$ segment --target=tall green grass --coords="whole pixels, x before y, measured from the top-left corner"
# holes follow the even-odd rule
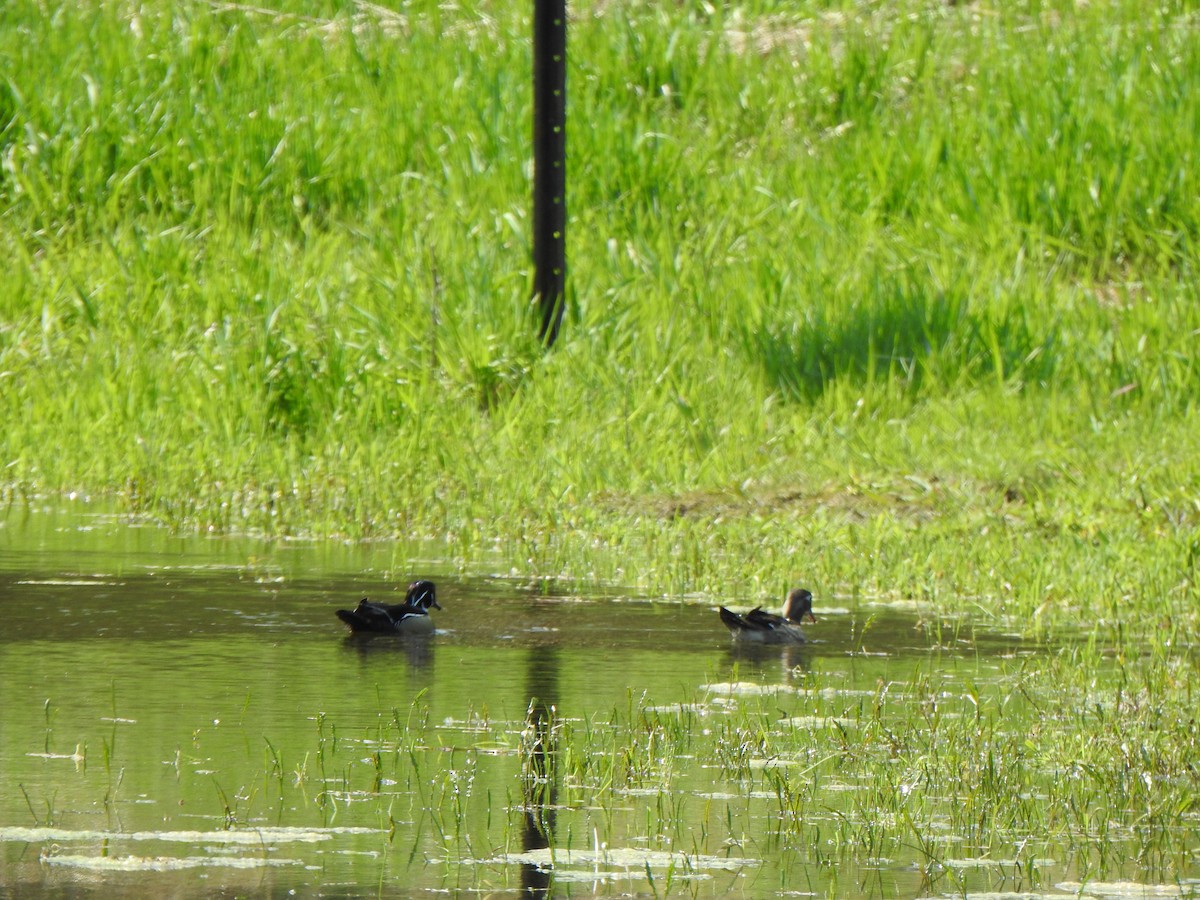
[[[65,490],[105,493],[177,526],[372,537],[434,534],[467,564],[496,556],[531,575],[625,582],[653,592],[771,589],[800,576],[828,592],[900,595],[1058,621],[1142,601],[1196,620],[1194,573],[1200,527],[1193,443],[1199,394],[1195,151],[1200,65],[1188,4],[782,3],[659,6],[622,2],[572,8],[570,86],[571,304],[562,343],[547,355],[536,344],[528,299],[529,25],[524,4],[294,3],[264,8],[182,2],[17,2],[6,5],[0,30],[0,250],[10,262],[0,293],[0,458],[9,499]]]

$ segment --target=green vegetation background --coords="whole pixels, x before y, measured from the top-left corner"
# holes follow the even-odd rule
[[[364,537],[434,537],[464,566],[499,558],[519,573],[756,602],[801,580],[819,593],[911,599],[1036,627],[1091,621],[1164,639],[1197,625],[1200,459],[1197,454],[1200,59],[1196,14],[1188,2],[750,2],[725,6],[604,1],[572,6],[569,116],[571,302],[560,345],[541,353],[529,304],[529,4],[275,0],[271,7],[190,0],[11,0],[0,14],[0,466],[10,502],[65,490],[105,495],[178,527]]]

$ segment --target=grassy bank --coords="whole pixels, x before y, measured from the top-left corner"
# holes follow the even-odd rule
[[[117,495],[132,509],[181,527],[369,537],[436,535],[467,565],[499,552],[517,572],[620,583],[653,593],[773,594],[798,577],[829,593],[903,598],[1051,627],[1084,618],[1145,633],[1195,625],[1200,473],[1194,450],[1200,380],[1196,262],[1200,50],[1187,4],[934,2],[651,6],[624,2],[573,7],[570,103],[572,301],[561,345],[545,355],[534,345],[528,298],[528,27],[526,5],[279,3],[272,8],[181,2],[17,2],[6,5],[0,30],[0,251],[11,263],[0,292],[0,458],[7,499],[68,490]]]

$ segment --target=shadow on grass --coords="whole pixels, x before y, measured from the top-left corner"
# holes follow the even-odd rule
[[[1025,311],[1015,306],[1005,310],[978,308],[963,294],[936,292],[911,281],[876,282],[869,297],[841,308],[827,301],[806,311],[799,299],[791,310],[780,306],[744,328],[744,348],[784,396],[812,402],[837,384],[859,387],[882,385],[899,387],[904,395],[914,396],[922,390],[988,380],[1006,384],[1050,379],[1055,369],[1056,328],[1039,335],[1031,325]]]

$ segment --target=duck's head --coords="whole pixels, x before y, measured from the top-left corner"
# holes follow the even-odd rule
[[[813,599],[812,595],[807,589],[797,588],[790,592],[785,602],[783,610],[784,617],[790,621],[799,622],[805,619],[813,623],[817,621],[812,610]]]
[[[436,589],[433,582],[426,580],[420,580],[409,584],[406,596],[406,603],[427,610],[431,608],[442,609],[436,600]]]

